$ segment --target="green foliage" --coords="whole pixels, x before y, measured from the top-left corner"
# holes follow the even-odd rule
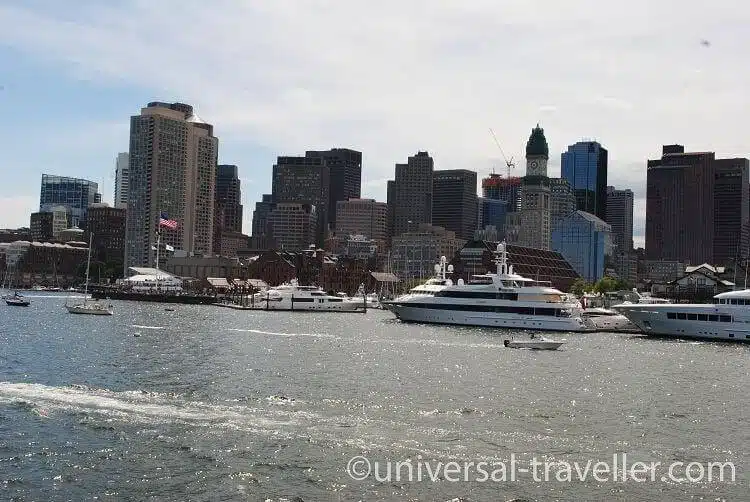
[[[592,285],[587,282],[582,278],[577,278],[569,288],[569,292],[577,296],[582,296],[586,291],[590,291],[592,289]]]
[[[598,293],[607,293],[605,292],[624,290],[630,289],[630,285],[625,281],[621,279],[617,279],[613,277],[606,276],[601,279],[593,286],[593,290]]]

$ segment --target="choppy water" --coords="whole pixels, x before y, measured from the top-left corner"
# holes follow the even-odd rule
[[[62,311],[63,297],[47,296],[26,309],[0,306],[0,500],[278,500],[448,500],[459,497],[470,500],[747,500],[750,495],[747,472],[750,446],[750,345],[655,340],[616,334],[560,334],[568,341],[557,353],[504,349],[500,332],[484,329],[401,324],[382,310],[359,314],[240,312],[206,306],[179,306],[167,313],[162,305],[116,302],[114,317],[74,316]],[[568,462],[611,461],[613,453],[626,453],[629,461],[689,462],[732,461],[736,468],[735,482],[617,481],[556,481],[538,482],[520,471],[515,481],[451,481],[450,475],[378,482],[373,475],[356,482],[345,471],[351,457],[361,455],[384,466],[386,461],[456,462],[507,462],[513,454],[523,466],[531,459]]]

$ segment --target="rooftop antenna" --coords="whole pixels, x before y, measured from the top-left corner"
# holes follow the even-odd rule
[[[513,157],[511,155],[510,161],[506,156],[492,128],[488,128],[493,138],[495,143],[499,149],[507,167],[507,177],[510,178],[511,176],[511,169],[516,167],[513,161]]]

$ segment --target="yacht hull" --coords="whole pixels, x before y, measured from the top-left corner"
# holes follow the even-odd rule
[[[72,314],[87,315],[113,315],[112,311],[108,309],[98,308],[92,308],[89,306],[66,306],[67,311]]]
[[[510,348],[523,348],[535,350],[557,350],[565,342],[560,342],[548,340],[529,340],[523,341],[509,340],[505,340],[504,346]]]
[[[750,342],[750,316],[738,316],[738,312],[731,309],[722,309],[710,304],[700,305],[680,305],[622,304],[612,308],[623,314],[643,333],[649,336],[744,342]],[[710,320],[714,317],[729,319],[724,321],[683,319],[670,318],[671,313],[676,316],[678,314],[707,316]]]
[[[443,324],[502,328],[544,331],[572,332],[592,331],[591,327],[587,326],[579,317],[560,317],[525,315],[509,313],[492,313],[442,309],[433,309],[421,307],[411,307],[405,304],[390,303],[386,306],[399,319],[406,322],[432,323]]]
[[[260,300],[256,300],[256,304],[260,310],[279,311],[294,311],[327,312],[359,312],[364,311],[365,307],[363,302],[342,301],[338,302],[324,301],[313,302],[307,301],[292,301],[287,298],[276,299],[272,298],[268,300],[264,299]]]

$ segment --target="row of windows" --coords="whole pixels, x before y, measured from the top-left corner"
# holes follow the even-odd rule
[[[501,306],[471,305],[460,305],[456,304],[452,305],[430,304],[408,303],[399,305],[402,306],[416,308],[423,308],[435,310],[448,310],[477,312],[500,313],[508,313],[522,315],[530,315],[560,317],[570,317],[570,312],[562,309],[546,308],[519,307]]]
[[[688,320],[692,320],[714,322],[732,322],[732,316],[730,315],[699,314],[689,313],[683,313],[667,312],[667,319]]]
[[[721,304],[742,305],[750,305],[750,299],[744,299],[740,298],[738,299],[716,299],[714,300],[714,304]]]
[[[518,301],[518,293],[485,292],[467,291],[442,291],[437,293],[433,296],[440,297],[461,298],[482,299],[505,300]]]

